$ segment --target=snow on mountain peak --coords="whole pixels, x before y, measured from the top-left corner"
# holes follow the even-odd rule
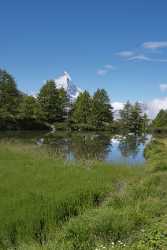
[[[64,71],[64,74],[56,79],[55,78],[55,83],[57,88],[64,88],[65,91],[67,91],[67,94],[70,100],[73,101],[75,100],[82,91],[82,90],[75,85],[72,81],[71,77],[68,72]]]
[[[71,77],[67,71],[64,71],[64,77],[65,77],[70,81],[72,81]]]

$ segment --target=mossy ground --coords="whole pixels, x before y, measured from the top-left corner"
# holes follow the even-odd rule
[[[131,167],[114,165],[114,166],[104,163],[86,161],[78,163],[69,163],[57,158],[57,156],[48,154],[45,150],[32,146],[13,143],[0,143],[0,249],[37,250],[93,250],[97,249],[118,250],[122,249],[143,250],[150,250],[167,249],[167,146],[167,141],[160,139],[152,142],[147,148],[145,153],[148,160],[146,166]]]

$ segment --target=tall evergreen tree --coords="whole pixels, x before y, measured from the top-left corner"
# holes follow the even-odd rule
[[[149,127],[149,119],[146,113],[144,113],[142,121],[142,129],[143,133],[146,133]]]
[[[157,115],[153,122],[153,124],[152,124],[154,129],[167,129],[167,110],[165,110],[161,109]]]
[[[24,119],[29,120],[34,120],[38,121],[43,120],[44,116],[39,103],[38,104],[38,100],[35,97],[31,96],[24,96],[22,99],[22,101],[19,106],[19,111],[18,118],[24,120]]]
[[[140,103],[136,102],[133,106],[129,101],[125,104],[124,109],[120,111],[120,119],[119,121],[121,129],[124,133],[129,133],[140,134],[146,131],[148,124],[148,119],[146,114],[143,114],[143,112]]]
[[[57,89],[58,93],[58,103],[57,107],[58,107],[57,113],[57,117],[58,121],[63,121],[67,119],[67,114],[69,110],[69,99],[67,95],[67,93],[62,87],[61,89]]]
[[[17,117],[17,128],[22,129],[30,130],[35,129],[47,129],[49,128],[44,121],[44,115],[41,109],[41,107],[37,99],[32,96],[24,96],[19,106]]]
[[[40,91],[38,96],[38,100],[41,106],[41,108],[44,114],[45,118],[48,122],[52,122],[56,121],[57,117],[57,105],[58,93],[56,89],[56,87],[54,81],[50,80],[48,81],[47,81],[45,85],[43,85]]]
[[[90,124],[91,114],[91,108],[92,102],[91,97],[89,93],[90,92],[85,91],[82,93],[80,93],[76,101],[73,106],[72,117],[73,121],[77,124]]]
[[[41,108],[47,121],[53,123],[51,122],[62,121],[65,117],[64,118],[65,113],[65,109],[67,104],[67,96],[66,92],[62,89],[57,89],[54,81],[52,80],[48,81],[47,81],[45,85],[42,87],[38,96],[38,100],[41,106]]]
[[[110,100],[108,96],[106,91],[103,89],[98,89],[95,93],[93,97],[92,104],[92,115],[91,117],[92,123],[94,127],[99,129],[102,128],[113,121],[113,116],[112,107],[110,103]]]
[[[143,131],[143,118],[141,106],[137,101],[132,107],[129,122],[130,120],[130,132],[134,133],[135,134],[139,134],[143,132],[142,129]]]
[[[16,117],[18,113],[18,107],[20,102],[22,98],[22,95],[17,88],[16,83],[14,79],[7,71],[3,70],[0,69],[0,128],[3,129],[16,129],[17,127],[17,121]]]
[[[130,102],[128,101],[125,105],[123,109],[121,110],[120,111],[120,124],[121,130],[125,132],[126,133],[130,130],[131,122],[130,124],[130,119],[132,108],[132,106]]]
[[[18,90],[14,79],[8,72],[4,70],[0,70],[0,110],[2,114],[3,112],[7,114],[8,112],[9,116],[14,116],[17,112],[19,101],[20,103],[21,94]]]

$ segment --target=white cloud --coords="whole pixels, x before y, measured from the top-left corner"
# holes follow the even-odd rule
[[[138,53],[131,51],[123,51],[116,54],[116,55],[120,56],[120,57],[129,61],[151,61],[151,59],[143,54]]]
[[[150,49],[155,50],[156,49],[167,48],[167,41],[156,41],[158,42],[154,41],[156,42],[150,41],[152,42],[146,42],[141,45],[146,49]]]
[[[165,84],[160,84],[160,90],[163,92],[167,91],[167,84],[163,83]]]
[[[123,109],[123,108],[125,104],[122,102],[112,102],[112,106],[114,111],[118,111],[122,109]]]
[[[133,53],[131,57],[130,53],[128,54],[127,52],[127,54],[123,56],[123,54],[121,57],[127,60],[128,61],[144,61],[158,63],[167,63],[167,59],[156,58],[152,58],[145,55],[146,54],[141,54]],[[116,54],[120,56],[120,54],[121,53]]]
[[[107,75],[110,71],[115,69],[115,67],[114,66],[110,64],[107,64],[105,65],[100,69],[97,70],[97,75],[102,76],[103,76]]]
[[[104,67],[104,68],[112,70],[113,69],[114,69],[113,65],[109,64],[106,64]]]
[[[154,58],[147,56],[144,52],[143,54],[140,46],[136,51],[130,50],[121,51],[115,54],[121,58],[130,61],[143,61],[159,63],[167,63],[167,59],[165,58]],[[149,42],[144,42],[142,45],[143,48],[150,52],[150,50],[151,50],[155,52],[156,51],[157,53],[158,49],[167,48],[167,41],[154,41]]]
[[[159,98],[154,99],[151,101],[147,103],[147,113],[150,118],[155,118],[155,117],[160,110],[163,109],[167,109],[167,97],[163,98],[161,98],[157,99]]]
[[[131,51],[121,51],[115,54],[123,58],[127,58],[131,57],[135,55],[135,52]]]
[[[114,117],[115,119],[119,119],[120,118],[120,114],[119,111],[123,109],[125,104],[126,103],[120,102],[112,102],[111,104],[113,108]]]
[[[98,70],[97,71],[97,75],[102,76],[106,75],[108,72],[106,69],[100,69]]]
[[[167,109],[167,97],[163,97],[165,98],[156,98],[148,102],[142,103],[143,102],[139,102],[142,106],[143,112],[147,114],[150,119],[154,119],[158,113],[161,109]],[[111,104],[113,108],[114,114],[116,119],[119,118],[119,110],[123,109],[125,103],[121,102],[112,102]]]
[[[158,59],[151,58],[147,56],[146,56],[143,54],[139,54],[137,55],[136,55],[127,59],[129,61],[144,61],[156,63],[167,63],[167,59],[163,59],[157,58]]]
[[[143,54],[136,54],[135,56],[131,57],[128,58],[129,61],[152,61],[152,59],[148,57]]]

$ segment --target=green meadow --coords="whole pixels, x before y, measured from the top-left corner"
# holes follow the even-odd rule
[[[56,155],[48,153],[44,148],[40,148],[34,145],[0,141],[0,249],[19,250],[98,250],[103,249],[112,250],[128,249],[137,250],[150,250],[167,249],[167,158],[166,154],[167,148],[167,139],[156,139],[151,142],[145,150],[145,154],[147,161],[145,165],[133,167],[120,165],[111,165],[106,163],[93,161],[71,162],[65,161],[61,159]]]

